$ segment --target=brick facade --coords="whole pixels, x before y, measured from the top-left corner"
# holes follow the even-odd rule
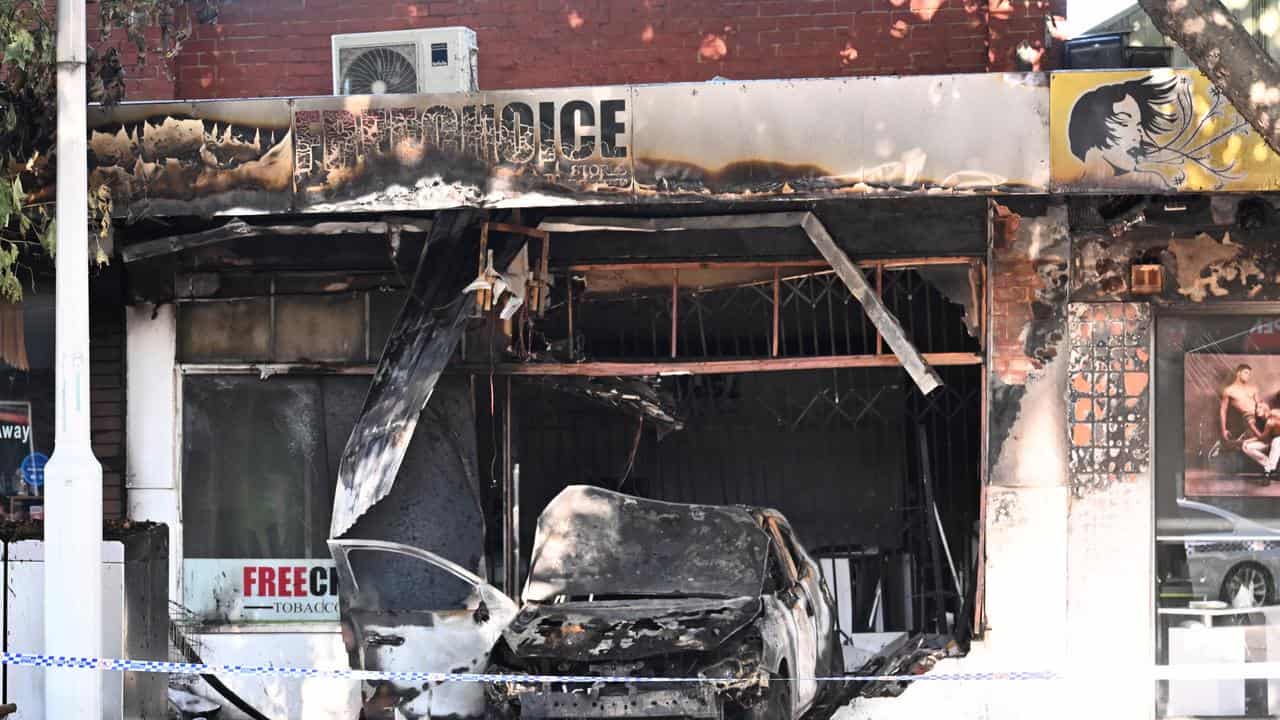
[[[1022,208],[1034,212],[1027,216],[1020,215],[1017,203],[1011,202],[1008,206],[993,201],[991,215],[991,246],[989,274],[991,289],[991,359],[993,376],[1006,385],[1021,386],[1026,384],[1030,376],[1044,369],[1059,353],[1058,348],[1064,333],[1063,306],[1066,300],[1068,243],[1064,209],[1060,206],[1040,216],[1044,209]]]
[[[90,4],[86,18],[87,42],[100,48],[113,47],[117,49],[126,74],[126,100],[169,99],[176,97],[176,77],[173,73],[172,63],[162,62],[157,53],[150,56],[146,65],[139,66],[136,46],[126,38],[124,32],[118,30],[104,41],[100,39],[98,5]],[[153,28],[147,32],[148,45],[158,49],[162,43],[159,28]]]
[[[962,73],[1053,67],[1045,45],[1056,17],[1065,17],[1066,0],[536,0],[241,0],[224,2],[218,24],[198,27],[168,68],[152,67],[129,81],[130,99],[189,99],[331,94],[331,34],[463,25],[478,32],[480,89],[498,89],[605,84],[704,81],[719,76],[740,80],[796,77]]]
[[[1032,319],[1031,300],[1038,287],[1038,279],[1031,256],[1015,245],[1014,238],[1020,226],[1021,219],[1018,215],[1005,212],[997,205],[992,220],[993,249],[990,260],[989,275],[992,295],[991,312],[991,355],[994,375],[1008,385],[1023,385],[1035,365],[1025,351],[1023,336]]]

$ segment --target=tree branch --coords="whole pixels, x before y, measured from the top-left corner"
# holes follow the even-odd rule
[[[1280,154],[1280,67],[1258,44],[1255,39],[1219,0],[1137,0],[1160,32],[1174,41],[1207,77],[1231,102],[1239,113],[1274,151]]]

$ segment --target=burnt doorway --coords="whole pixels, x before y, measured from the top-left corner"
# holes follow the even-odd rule
[[[489,551],[500,568],[504,544],[518,546],[521,563],[510,584],[515,588],[527,564],[538,513],[555,494],[570,484],[590,484],[666,501],[773,506],[791,520],[802,543],[817,555],[839,606],[841,630],[848,633],[888,630],[968,634],[979,573],[982,387],[982,264],[974,258],[934,258],[864,263],[864,271],[914,344],[934,365],[945,385],[924,397],[887,348],[846,287],[820,262],[802,260],[773,263],[667,263],[568,267],[558,279],[555,301],[543,317],[514,320],[500,340],[526,364],[489,363],[475,378],[482,472],[487,472],[490,514]],[[518,518],[505,539],[502,521],[518,508]],[[517,490],[504,501],[504,488]]]

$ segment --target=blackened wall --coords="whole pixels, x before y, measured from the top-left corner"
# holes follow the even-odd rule
[[[91,376],[90,384],[92,449],[103,468],[103,491],[104,517],[108,519],[123,519],[125,511],[125,360],[124,356],[125,334],[123,306],[108,304],[92,307],[90,319],[90,342]]]

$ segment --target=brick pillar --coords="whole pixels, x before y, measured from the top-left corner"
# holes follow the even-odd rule
[[[1067,575],[1067,454],[1063,386],[1066,364],[1066,274],[1069,245],[1067,210],[1062,203],[1011,198],[991,205],[989,274],[991,289],[988,418],[988,486],[986,490],[985,604],[988,647],[1005,666],[1043,666],[1060,661],[1066,652]]]
[[[103,468],[104,517],[108,519],[120,519],[124,517],[125,506],[124,487],[125,455],[124,323],[124,316],[122,307],[110,306],[91,309],[90,331],[91,379],[91,438],[93,450]]]

